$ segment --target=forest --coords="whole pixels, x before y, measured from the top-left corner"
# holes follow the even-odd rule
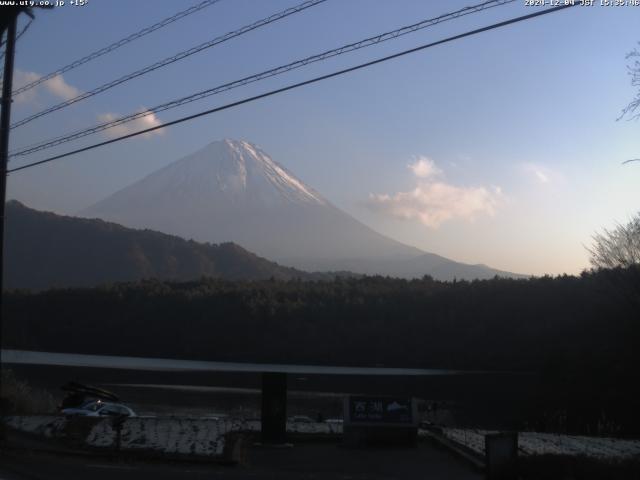
[[[600,431],[605,423],[618,434],[640,432],[640,415],[635,407],[639,388],[640,340],[640,267],[585,271],[581,275],[516,279],[440,282],[426,276],[415,281],[383,277],[339,278],[330,281],[270,280],[235,282],[205,278],[190,282],[143,281],[111,284],[96,288],[50,290],[39,292],[12,290],[5,295],[5,347],[51,351],[231,361],[443,368],[536,373],[536,397],[527,401],[547,404],[543,409],[552,410],[568,405],[580,414],[579,430]]]

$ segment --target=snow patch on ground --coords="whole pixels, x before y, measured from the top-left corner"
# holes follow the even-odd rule
[[[116,433],[110,421],[105,420],[96,424],[91,430],[86,439],[86,443],[91,446],[98,447],[112,447],[115,443]]]
[[[63,430],[67,423],[67,419],[63,417],[48,415],[31,415],[29,416],[15,416],[5,417],[4,423],[10,427],[23,432],[39,435],[49,438],[55,437],[57,433]]]
[[[135,417],[124,420],[120,428],[120,436],[118,440],[118,430],[112,418],[96,418],[94,424],[90,426],[89,432],[83,440],[88,447],[119,449],[124,451],[143,450],[172,454],[208,456],[219,456],[223,454],[226,434],[237,432],[259,432],[261,428],[259,419],[181,417]],[[62,440],[72,438],[72,434],[66,428],[72,421],[64,417],[50,416],[12,416],[5,420],[8,426],[24,432]],[[307,422],[287,422],[287,431],[291,433],[312,434],[342,434],[342,424]]]
[[[518,437],[519,454],[527,456],[545,455],[585,456],[596,459],[619,460],[640,456],[640,440],[634,440],[611,438],[567,435],[533,432],[519,432]],[[494,433],[496,431],[467,429],[443,428],[442,433],[447,439],[464,446],[483,456],[485,455],[484,436],[489,433]]]
[[[171,454],[210,456],[222,455],[224,447],[224,436],[227,432],[220,420],[212,419],[203,419],[160,417],[149,418],[139,417],[127,419],[123,424],[120,433],[120,450],[148,450]],[[118,440],[117,430],[110,421],[106,420],[95,425],[87,437],[85,442],[91,446],[116,448]]]

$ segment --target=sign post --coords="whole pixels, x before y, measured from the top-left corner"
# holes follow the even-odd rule
[[[261,439],[263,444],[283,444],[286,442],[287,400],[287,373],[262,373],[262,374],[262,397],[261,420]]]
[[[418,422],[417,405],[414,399],[410,398],[378,396],[350,396],[345,399],[344,410],[344,437],[346,445],[355,446],[360,446],[372,444],[415,445],[417,441],[417,432]]]

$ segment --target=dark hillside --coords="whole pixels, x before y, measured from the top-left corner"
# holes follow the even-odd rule
[[[151,278],[174,280],[193,280],[204,276],[234,280],[261,279],[328,278],[328,275],[312,274],[281,266],[258,256],[233,243],[204,244],[149,230],[136,230],[100,220],[63,216],[31,209],[16,201],[9,201],[6,206],[5,269],[5,288],[45,289],[52,287],[88,287],[106,283]]]

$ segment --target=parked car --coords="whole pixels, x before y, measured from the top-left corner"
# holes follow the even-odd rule
[[[133,410],[124,404],[118,403],[106,402],[99,400],[88,402],[79,407],[75,407],[62,409],[63,414],[71,416],[122,416],[133,417],[137,416]]]
[[[66,394],[59,408],[61,411],[65,409],[80,408],[88,403],[97,401],[108,402],[119,404],[121,400],[114,393],[95,386],[83,384],[71,381],[62,386],[61,388]]]

